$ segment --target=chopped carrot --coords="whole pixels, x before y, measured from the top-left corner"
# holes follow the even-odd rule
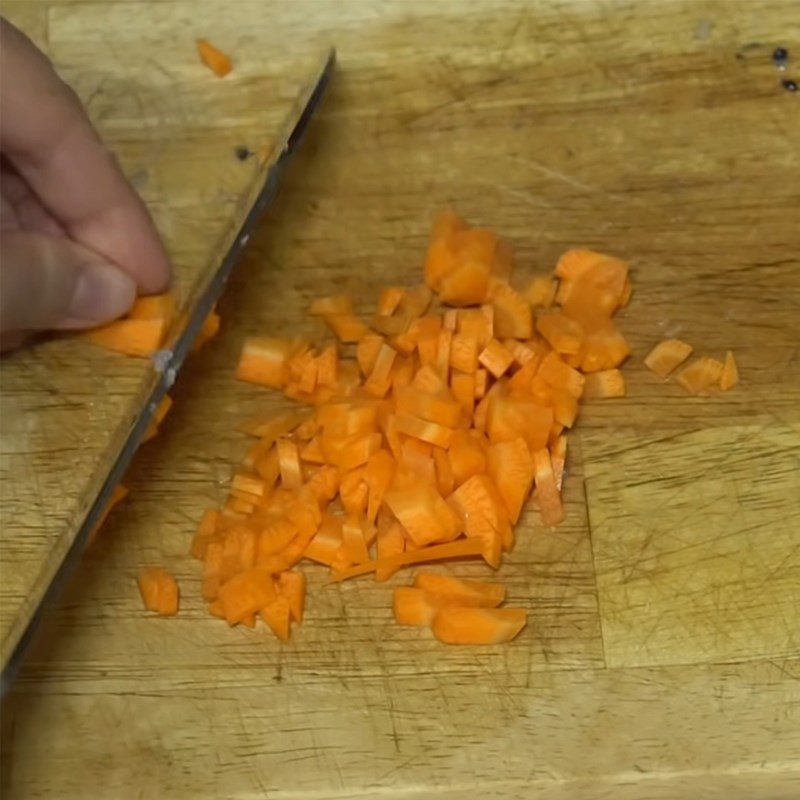
[[[328,297],[315,299],[311,304],[308,311],[310,315],[324,317],[328,315],[352,315],[354,310],[352,298],[347,295],[337,295]]]
[[[93,543],[113,508],[129,494],[129,489],[125,486],[118,483],[113,488],[111,495],[92,529],[88,535],[86,545],[88,547]]]
[[[727,351],[722,371],[719,380],[719,384],[722,391],[727,391],[738,383],[739,377],[738,369],[732,351]]]
[[[440,561],[457,558],[480,555],[483,548],[482,542],[476,539],[459,539],[459,540],[408,551],[361,564],[333,573],[331,580],[337,582],[384,569],[397,568],[412,564]]]
[[[680,340],[674,339],[668,339],[657,344],[644,359],[645,366],[660,377],[665,378],[689,357],[693,350],[692,346]]]
[[[540,278],[521,294],[508,283],[514,266],[512,250],[491,231],[472,228],[451,211],[436,219],[426,260],[424,285],[384,288],[369,326],[355,316],[352,298],[339,294],[312,302],[309,313],[323,319],[340,341],[354,344],[354,358],[334,343],[319,349],[304,341],[257,337],[246,340],[236,371],[237,378],[277,389],[310,407],[305,411],[266,412],[238,426],[253,437],[221,510],[206,512],[192,544],[192,553],[203,560],[202,594],[212,614],[235,624],[255,626],[257,615],[284,641],[302,619],[307,585],[299,563],[305,559],[330,567],[333,582],[373,573],[378,582],[413,564],[480,557],[495,570],[514,543],[514,530],[532,490],[544,525],[556,525],[564,516],[561,493],[566,453],[565,431],[576,422],[582,395],[617,396],[625,392],[618,367],[631,350],[611,318],[632,291],[626,262],[584,249],[568,252],[558,263],[555,280]],[[413,586],[398,588],[393,600],[398,623],[430,626],[441,641],[480,643],[508,641],[525,625],[524,609],[496,609],[506,596],[504,586],[421,572]],[[151,301],[156,316],[168,313]],[[534,332],[533,306],[539,311]]]
[[[134,356],[149,356],[156,352],[162,343],[166,330],[165,322],[160,319],[123,319],[86,331],[84,335],[92,342],[107,349]]]
[[[499,606],[505,599],[506,591],[503,584],[474,581],[430,572],[420,571],[415,577],[414,586],[437,598],[440,603],[468,607],[482,607],[491,608]]]
[[[435,616],[438,606],[437,601],[422,589],[413,587],[396,587],[393,592],[393,609],[395,621],[400,625],[409,626],[421,626],[426,627],[431,625]]]
[[[359,341],[368,331],[367,326],[360,320],[351,313],[343,314],[325,314],[323,318],[325,322],[330,329],[339,340],[346,343],[351,343]]]
[[[173,577],[161,567],[148,567],[142,569],[139,574],[138,583],[141,596],[146,609],[157,613],[163,616],[171,616],[176,614],[178,610],[179,594],[177,583]]]
[[[497,339],[492,339],[480,354],[478,358],[479,362],[496,378],[500,378],[509,368],[514,360],[513,356]]]
[[[230,57],[222,51],[217,48],[204,38],[197,38],[196,43],[197,51],[202,62],[206,66],[218,77],[222,78],[231,72],[233,66]]]
[[[431,626],[434,636],[440,641],[450,644],[496,644],[510,641],[515,638],[526,624],[526,610],[517,608],[483,608],[444,606],[436,612]]]
[[[697,359],[684,369],[677,375],[676,380],[689,394],[700,394],[719,382],[724,370],[723,363],[715,359],[707,357],[702,357]]]
[[[624,377],[618,369],[611,369],[588,374],[585,378],[584,391],[583,393],[585,397],[594,398],[613,398],[626,396]]]

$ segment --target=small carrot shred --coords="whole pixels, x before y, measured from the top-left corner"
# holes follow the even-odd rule
[[[615,398],[625,396],[626,392],[624,378],[621,372],[617,369],[610,369],[588,374],[585,378],[583,396],[590,398]]]
[[[229,56],[217,48],[206,39],[199,37],[196,41],[197,52],[203,64],[207,67],[218,77],[222,78],[231,72],[233,65]]]

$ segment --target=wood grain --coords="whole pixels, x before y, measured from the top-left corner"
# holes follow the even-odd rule
[[[3,786],[7,797],[83,797],[99,784],[113,797],[424,798],[795,798],[800,790],[800,523],[800,260],[800,156],[791,135],[800,117],[797,97],[783,90],[769,55],[778,43],[800,53],[789,27],[793,3],[668,2],[659,4],[558,2],[357,2],[342,4],[211,3],[202,19],[229,50],[271,54],[286,46],[337,44],[341,66],[325,109],[222,303],[223,334],[182,373],[162,436],[141,451],[131,475],[132,497],[115,512],[59,606],[53,609],[4,709]],[[231,430],[235,419],[282,402],[271,394],[233,381],[233,365],[244,337],[255,332],[309,333],[306,305],[314,295],[349,290],[369,309],[381,283],[416,280],[431,214],[450,201],[469,218],[502,231],[517,248],[521,276],[550,269],[564,247],[583,244],[632,258],[636,290],[620,322],[634,349],[626,370],[628,398],[587,404],[570,442],[566,523],[555,532],[541,529],[533,512],[524,517],[516,549],[501,571],[512,599],[529,609],[531,624],[508,648],[448,649],[390,623],[390,589],[366,580],[329,588],[312,569],[307,621],[287,647],[262,630],[232,630],[208,617],[199,598],[199,569],[185,554],[201,510],[220,501],[246,440]],[[712,356],[735,350],[743,384],[728,394],[696,399],[646,373],[641,360],[654,342],[678,334]],[[101,29],[134,42],[135,4],[51,5],[50,25],[63,25],[72,42]],[[183,599],[180,617],[161,621],[143,616],[133,581],[139,566],[162,563],[179,577]],[[156,3],[146,34],[159,40],[186,18],[192,3]],[[106,64],[98,44],[95,71]]]
[[[265,71],[244,65],[229,78],[219,81],[199,62],[191,38],[183,49],[168,46],[166,33],[182,20],[170,20],[161,37],[105,39],[96,26],[73,26],[78,16],[68,9],[27,3],[10,7],[11,19],[28,29],[80,95],[101,134],[148,205],[166,245],[173,265],[173,290],[179,298],[179,317],[164,346],[169,347],[186,325],[187,315],[223,260],[263,184],[266,172],[280,152],[275,150],[299,95],[320,68],[322,52],[296,55]],[[3,515],[0,567],[0,661],[5,666],[92,507],[135,422],[150,399],[158,378],[151,362],[102,352],[81,341],[61,338],[17,352],[3,360],[0,398],[2,457],[0,469]],[[121,7],[115,24],[121,32],[140,29],[147,16],[145,8]],[[236,147],[243,144],[260,153],[242,161],[235,156]],[[219,116],[224,97],[227,114]]]

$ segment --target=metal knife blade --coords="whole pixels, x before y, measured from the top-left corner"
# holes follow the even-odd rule
[[[273,162],[268,169],[264,182],[252,200],[250,208],[233,242],[216,270],[209,273],[195,289],[187,305],[190,310],[181,329],[173,332],[168,346],[157,353],[154,358],[156,377],[147,402],[133,425],[122,449],[43,597],[3,669],[0,684],[0,696],[5,695],[19,666],[20,659],[32,637],[45,609],[55,598],[83,549],[113,490],[124,474],[138,447],[154,412],[174,381],[204,321],[216,303],[232,270],[258,221],[276,194],[284,171],[293,156],[328,85],[335,63],[335,51],[330,48],[307,88],[299,96],[277,141],[277,153],[273,150]]]

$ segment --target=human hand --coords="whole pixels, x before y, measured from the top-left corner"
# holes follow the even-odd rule
[[[129,309],[137,294],[163,291],[169,281],[169,262],[154,226],[144,206],[95,132],[76,95],[58,76],[47,58],[17,28],[0,18],[0,350],[18,345],[31,332],[49,329],[73,329],[93,326],[119,317]]]

